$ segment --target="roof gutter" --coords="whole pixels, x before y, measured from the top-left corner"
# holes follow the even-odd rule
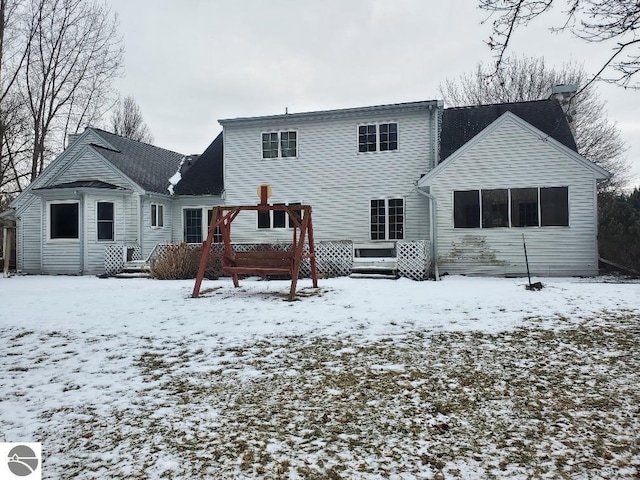
[[[434,276],[436,281],[440,281],[439,272],[437,257],[436,236],[437,232],[436,223],[436,206],[437,206],[435,197],[431,194],[427,192],[422,190],[416,185],[416,189],[419,194],[428,198],[429,200],[430,228],[430,235],[431,249],[432,259],[434,267]]]

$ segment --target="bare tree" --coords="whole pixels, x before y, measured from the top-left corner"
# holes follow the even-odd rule
[[[26,11],[24,3],[20,0],[0,0],[0,189],[4,194],[11,195],[21,191],[25,176],[25,170],[22,160],[25,152],[24,147],[28,142],[26,135],[28,128],[26,121],[26,110],[17,93],[21,74],[25,63],[26,55],[26,43],[33,37],[33,29],[24,29],[22,23]]]
[[[89,0],[31,0],[30,28],[35,32],[27,47],[23,96],[29,112],[33,138],[30,181],[35,179],[55,150],[63,146],[66,134],[76,132],[96,118],[105,102],[105,95],[111,88],[111,82],[120,73],[123,55],[121,40],[117,33],[117,17],[111,14],[106,5]]]
[[[148,127],[143,118],[142,113],[140,108],[132,96],[127,96],[118,103],[112,115],[110,124],[112,132],[132,140],[149,143],[153,143],[153,137]]]
[[[576,37],[586,42],[611,45],[611,55],[603,60],[600,70],[584,83],[582,88],[586,88],[596,79],[616,84],[628,88],[640,88],[640,83],[635,76],[640,70],[640,39],[637,34],[640,27],[640,2],[636,0],[479,0],[480,8],[490,12],[495,18],[492,23],[493,32],[488,42],[489,47],[496,53],[496,70],[499,70],[515,29],[550,11],[554,6],[565,5],[563,21],[559,25],[551,26],[551,31],[568,31]]]
[[[448,106],[476,105],[536,100],[548,98],[551,85],[571,83],[579,86],[587,82],[587,75],[582,67],[572,63],[564,65],[558,69],[547,66],[542,58],[522,57],[523,58],[505,57],[497,70],[493,71],[492,67],[479,64],[474,73],[463,75],[457,79],[448,79],[439,86],[439,91]],[[616,124],[608,119],[604,102],[599,98],[594,85],[582,89],[572,100],[572,107],[576,112],[575,119],[576,141],[579,153],[612,173],[612,178],[600,185],[600,189],[619,189],[627,183],[630,166],[625,154],[626,148]]]

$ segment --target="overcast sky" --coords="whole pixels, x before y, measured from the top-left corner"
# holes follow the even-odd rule
[[[477,8],[477,0],[159,0],[109,0],[112,9],[118,14],[125,45],[125,76],[115,84],[122,95],[132,95],[140,106],[157,145],[186,154],[201,153],[220,131],[217,119],[250,116],[298,112],[433,99],[439,98],[438,85],[446,79],[473,71],[478,62],[491,62],[493,57],[485,42],[490,34],[490,25],[481,23],[488,15]],[[587,45],[567,35],[550,34],[547,29],[553,17],[541,17],[525,29],[517,30],[513,38],[511,53],[545,57],[548,65],[559,66],[568,61],[578,61],[589,72],[595,72],[610,52],[600,45]],[[640,185],[640,93],[599,83],[597,92],[606,100],[609,117],[617,122],[629,149],[628,155],[633,165],[633,185]]]

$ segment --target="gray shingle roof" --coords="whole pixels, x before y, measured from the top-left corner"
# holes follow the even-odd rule
[[[116,149],[115,151],[101,146],[92,145],[99,153],[132,180],[149,192],[168,194],[169,178],[175,174],[184,155],[179,153],[164,149],[148,144],[131,140],[96,128],[91,129]]]
[[[448,108],[444,110],[442,122],[440,158],[444,160],[496,120],[506,112],[511,112],[574,151],[577,151],[575,140],[567,122],[561,106],[556,100],[539,100],[533,101]]]
[[[183,175],[181,180],[176,186],[174,190],[175,194],[188,195],[220,195],[224,189],[223,172],[223,136],[221,132],[197,159],[193,164]]]

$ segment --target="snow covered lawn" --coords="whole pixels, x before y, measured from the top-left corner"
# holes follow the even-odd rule
[[[543,279],[543,291],[526,292],[523,279],[490,279],[447,277],[439,283],[339,278],[322,280],[317,291],[305,280],[299,301],[287,302],[288,282],[245,280],[234,290],[230,280],[204,281],[201,299],[189,299],[194,282],[33,276],[0,278],[0,334],[3,348],[0,366],[0,441],[42,441],[44,478],[181,478],[430,479],[440,470],[446,478],[638,478],[640,470],[640,283],[616,283],[608,279]]]

